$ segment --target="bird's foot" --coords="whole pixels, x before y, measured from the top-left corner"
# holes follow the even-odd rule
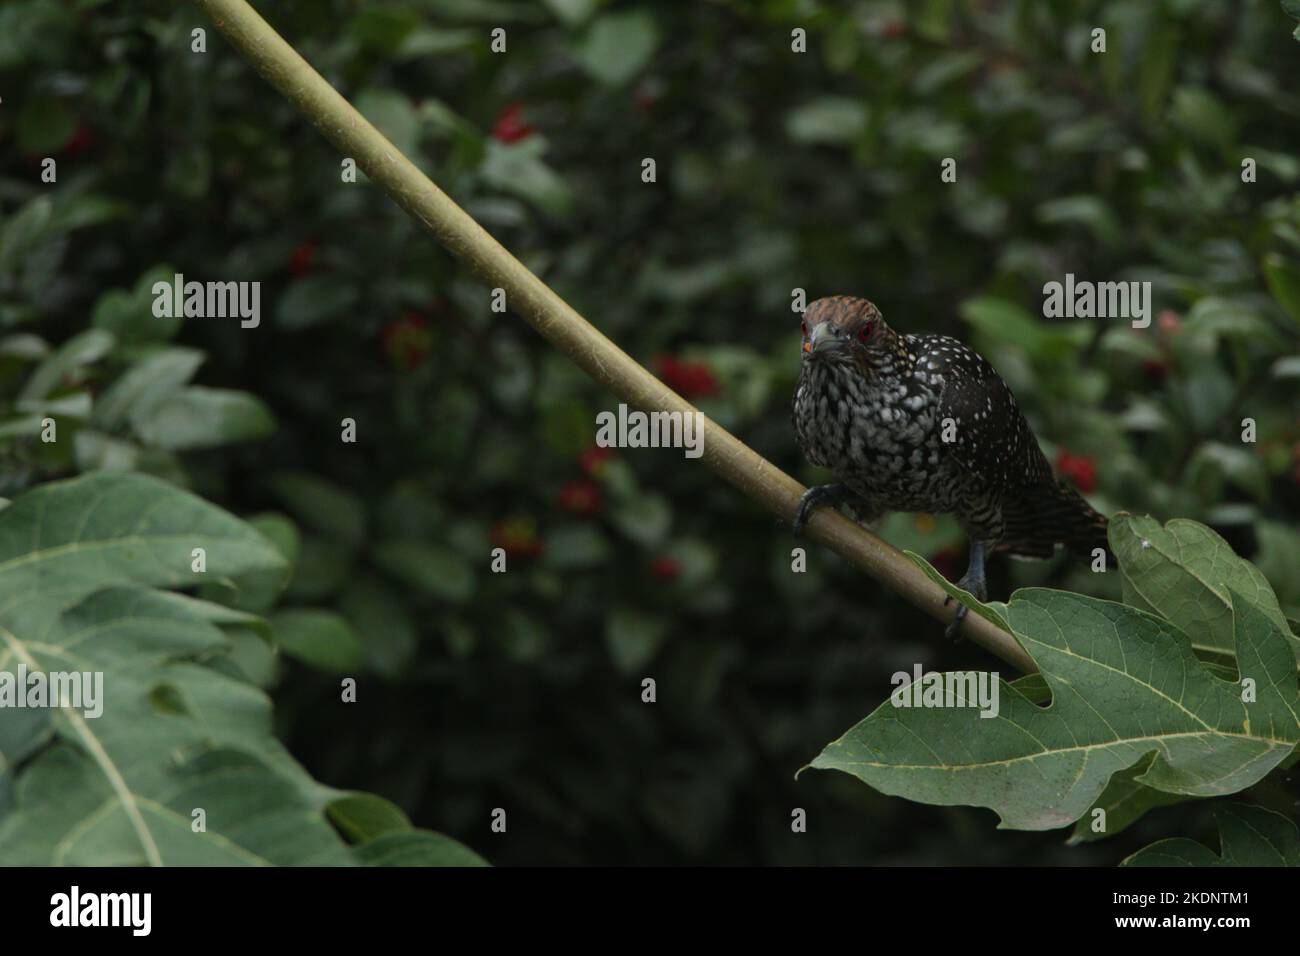
[[[825,504],[829,504],[837,507],[853,495],[847,485],[835,483],[810,487],[801,497],[793,522],[794,535],[800,536],[807,522],[815,509]]]
[[[982,603],[987,601],[987,584],[985,576],[985,548],[982,542],[973,541],[970,548],[970,559],[967,571],[957,582],[957,586],[971,594]],[[953,621],[946,627],[945,636],[956,643],[962,641],[961,626],[969,612],[968,606],[959,603]],[[945,606],[955,600],[950,594],[945,600]]]
[[[960,643],[964,638],[961,632],[961,626],[969,611],[966,605],[958,604],[954,618],[945,629],[945,638],[954,643]],[[953,600],[952,596],[948,596],[945,601],[945,606]]]
[[[970,593],[982,603],[986,602],[988,597],[987,586],[982,566],[977,576],[969,571],[958,580],[957,587]]]

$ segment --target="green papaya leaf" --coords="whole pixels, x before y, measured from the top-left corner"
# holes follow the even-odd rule
[[[1184,636],[1166,621],[1121,604],[1045,589],[1018,590],[1007,607],[1007,621],[1022,647],[1032,656],[1052,694],[1051,705],[1040,708],[1006,682],[997,680],[996,719],[983,719],[980,709],[960,697],[957,706],[904,707],[888,701],[823,751],[810,766],[847,772],[885,793],[939,805],[966,804],[993,808],[1008,829],[1049,829],[1072,823],[1093,806],[1116,774],[1151,756],[1151,765],[1134,780],[1164,792],[1193,796],[1225,795],[1249,787],[1285,759],[1300,739],[1300,703],[1288,637],[1264,610],[1240,593],[1230,592],[1238,665],[1244,684],[1227,682],[1201,665]]]
[[[29,490],[0,511],[0,696],[21,689],[28,703],[56,705],[0,709],[0,862],[12,865],[382,865],[407,863],[465,865],[480,861],[471,851],[440,835],[413,830],[400,811],[377,796],[340,793],[315,782],[287,753],[272,731],[270,699],[224,660],[234,647],[228,633],[266,633],[266,625],[252,614],[170,591],[215,580],[281,579],[285,562],[278,549],[251,526],[171,484],[142,475],[99,472]],[[29,681],[18,674],[72,674],[84,675],[83,693],[70,699],[30,701]],[[371,840],[354,853],[339,832],[356,841]]]
[[[387,833],[411,830],[410,821],[400,808],[384,798],[372,794],[356,792],[342,797],[328,804],[326,809],[330,819],[346,838],[355,843],[367,842]]]
[[[14,808],[0,820],[0,859],[17,863],[122,864],[126,863],[347,862],[322,813],[308,818],[301,809],[320,805],[324,791],[289,757],[271,733],[269,700],[253,686],[197,662],[216,655],[226,643],[221,626],[250,623],[250,615],[160,590],[259,572],[277,574],[283,561],[270,542],[236,518],[174,486],[143,475],[100,473],[31,489],[0,513],[0,670],[7,672],[76,672],[86,674],[85,697],[39,711],[43,719],[15,734],[8,720],[0,722],[0,778],[21,772],[14,786]],[[259,793],[267,812],[253,815],[239,805]],[[196,548],[205,553],[206,571],[196,570]],[[17,764],[17,755],[35,753],[28,764]],[[191,829],[201,809],[205,829]]]
[[[1074,844],[1100,840],[1120,832],[1153,809],[1182,802],[1190,798],[1179,794],[1168,793],[1142,784],[1139,779],[1149,768],[1153,758],[1149,757],[1113,776],[1103,792],[1086,814],[1077,821],[1068,842]]]
[[[911,551],[905,551],[906,556],[914,562],[932,581],[938,585],[956,601],[966,606],[970,612],[978,614],[988,620],[1000,629],[1010,631],[1006,618],[1006,604],[999,602],[981,602],[972,595],[949,581],[926,561],[924,557]]]
[[[329,804],[327,810],[330,820],[350,842],[357,844],[352,851],[354,859],[361,865],[418,867],[437,866],[487,866],[486,861],[459,842],[438,833],[414,829],[401,809],[386,799],[367,793],[350,793]]]
[[[1157,841],[1125,859],[1121,866],[1190,867],[1300,867],[1300,834],[1295,823],[1283,815],[1261,807],[1241,804],[1228,804],[1215,809],[1215,815],[1220,834],[1221,850],[1220,856],[1194,840],[1179,838]]]
[[[1233,653],[1233,616],[1229,590],[1238,590],[1280,628],[1300,663],[1300,640],[1291,631],[1266,578],[1255,566],[1234,554],[1230,546],[1210,528],[1191,520],[1175,519],[1162,526],[1154,518],[1121,514],[1112,517],[1108,539],[1119,563],[1124,600],[1129,605],[1165,617],[1186,634],[1196,649],[1219,654]]]
[[[353,850],[354,855],[361,865],[407,867],[480,867],[489,865],[482,858],[459,842],[440,834],[421,830],[410,830],[387,833]]]
[[[0,859],[11,865],[123,866],[128,865],[221,866],[268,865],[350,865],[351,858],[310,795],[298,783],[248,752],[209,745],[170,767],[152,767],[147,775],[137,765],[108,763],[124,775],[119,783],[105,773],[105,762],[69,745],[57,745],[39,756],[20,778],[15,795],[16,808],[0,825]],[[137,742],[137,750],[166,743],[151,737]],[[149,723],[153,727],[164,723],[155,716]]]

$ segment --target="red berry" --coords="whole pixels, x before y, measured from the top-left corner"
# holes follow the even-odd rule
[[[646,84],[642,84],[636,88],[633,94],[633,101],[635,105],[640,111],[648,113],[653,109],[657,102],[658,98],[656,91]]]
[[[432,352],[432,337],[427,328],[427,320],[409,313],[400,319],[386,325],[381,333],[381,344],[391,363],[396,367],[407,370],[413,370],[426,363]]]
[[[656,358],[656,366],[665,383],[684,398],[689,399],[714,396],[720,393],[721,386],[710,367],[706,363],[683,361],[669,355],[663,355]]]
[[[681,563],[674,558],[669,556],[659,556],[652,565],[652,572],[655,577],[668,581],[676,579],[681,574]]]
[[[535,127],[523,122],[524,105],[520,103],[513,103],[504,108],[498,116],[493,127],[492,136],[500,142],[507,144],[515,143],[526,139],[535,132]]]
[[[506,552],[507,558],[535,558],[543,552],[543,544],[537,533],[535,520],[527,517],[518,517],[498,522],[491,528],[490,537],[493,547],[500,547]]]
[[[559,491],[559,504],[563,510],[581,517],[594,517],[601,512],[603,505],[601,488],[588,479],[579,479],[566,482]]]
[[[84,123],[79,123],[75,129],[73,135],[63,149],[68,158],[75,158],[88,150],[96,144],[97,138],[92,128]]]
[[[886,39],[896,39],[906,35],[906,24],[902,19],[894,18],[889,18],[880,26],[880,35]]]
[[[579,457],[580,466],[586,475],[594,479],[602,479],[607,470],[607,463],[614,458],[613,449],[597,446],[592,446],[581,453]]]
[[[292,274],[297,277],[305,276],[311,271],[318,252],[318,244],[313,240],[307,240],[297,246],[293,251],[290,258],[289,269]]]
[[[1064,478],[1073,482],[1080,491],[1086,494],[1095,490],[1096,486],[1097,471],[1095,460],[1088,456],[1070,454],[1066,449],[1061,449],[1057,455],[1056,466],[1058,473]]]

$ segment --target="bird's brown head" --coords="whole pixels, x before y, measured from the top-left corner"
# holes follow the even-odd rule
[[[892,348],[894,335],[884,321],[878,308],[868,300],[849,296],[835,296],[817,299],[806,308],[803,318],[802,354],[804,361],[831,359],[859,361],[873,353]]]

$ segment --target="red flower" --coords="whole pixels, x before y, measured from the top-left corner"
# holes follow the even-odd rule
[[[657,558],[652,565],[652,572],[654,576],[662,580],[669,581],[676,579],[681,574],[681,563],[674,558],[666,555]]]
[[[656,358],[655,363],[661,377],[670,387],[684,398],[689,399],[718,395],[722,388],[707,363],[682,361],[672,356],[663,355]]]
[[[508,558],[535,558],[543,552],[543,544],[537,533],[536,522],[530,517],[518,517],[498,522],[491,528],[490,537],[492,544],[503,549]]]
[[[89,150],[97,142],[97,138],[92,128],[84,123],[79,123],[75,129],[73,135],[64,148],[64,152],[68,158],[74,158]]]
[[[607,470],[607,463],[615,457],[612,449],[598,446],[592,446],[580,454],[579,460],[582,470],[588,477],[598,480],[603,478]]]
[[[601,512],[603,505],[601,489],[587,478],[566,482],[561,488],[559,494],[559,505],[564,510],[581,517],[594,517]]]
[[[536,131],[534,126],[523,122],[524,105],[520,103],[513,103],[503,109],[495,121],[491,135],[500,142],[507,144],[515,143],[528,138]]]
[[[311,271],[318,252],[318,243],[313,240],[307,240],[297,246],[292,252],[289,265],[290,272],[297,277],[302,277]]]
[[[1057,472],[1064,478],[1073,482],[1080,491],[1086,494],[1094,491],[1096,487],[1097,470],[1095,460],[1088,456],[1070,454],[1066,449],[1061,449],[1058,453],[1056,461]]]
[[[413,314],[409,313],[400,319],[388,324],[381,332],[381,344],[390,361],[395,367],[407,370],[413,370],[424,364],[429,358],[432,348],[432,337],[427,328],[426,320]]]

